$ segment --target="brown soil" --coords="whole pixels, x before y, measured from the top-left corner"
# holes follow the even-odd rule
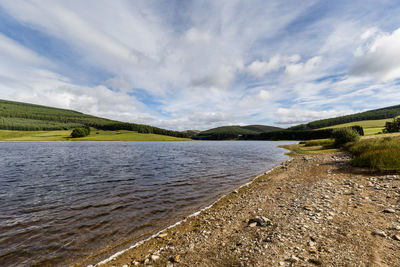
[[[296,155],[293,160],[283,164],[269,173],[256,179],[253,183],[225,197],[209,209],[173,228],[166,230],[166,234],[148,241],[108,262],[102,266],[215,266],[400,266],[400,230],[400,175],[372,174],[364,170],[350,167],[346,162],[349,158],[343,152],[331,152],[322,154],[304,155]]]

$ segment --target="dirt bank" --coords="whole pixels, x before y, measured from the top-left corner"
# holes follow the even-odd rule
[[[141,266],[145,265],[160,266],[344,266],[400,266],[400,175],[372,174],[364,170],[349,167],[346,163],[349,158],[343,152],[330,152],[322,154],[295,156],[293,160],[282,165],[266,175],[260,177],[250,185],[232,193],[218,202],[211,208],[177,226],[166,231],[157,238],[152,239],[101,266]]]

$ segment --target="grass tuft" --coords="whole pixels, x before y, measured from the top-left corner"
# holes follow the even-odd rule
[[[345,149],[353,154],[353,158],[351,162],[352,166],[363,167],[368,167],[373,170],[386,171],[400,171],[400,138],[393,138],[385,137],[387,138],[371,139],[363,140],[359,142],[353,143],[346,145]]]

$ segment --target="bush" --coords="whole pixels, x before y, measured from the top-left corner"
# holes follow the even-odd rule
[[[350,128],[338,128],[340,129],[335,129],[332,134],[332,136],[334,139],[334,146],[339,148],[343,147],[346,143],[353,142],[357,142],[360,138],[360,136],[354,129]]]
[[[73,129],[72,134],[71,132],[71,137],[74,138],[78,138],[88,136],[90,133],[90,129],[89,127],[86,127],[82,128],[77,128]]]
[[[400,132],[400,118],[395,118],[394,117],[393,122],[386,122],[385,128],[384,128],[383,132],[386,133]]]

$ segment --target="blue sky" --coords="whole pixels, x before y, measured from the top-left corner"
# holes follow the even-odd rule
[[[30,0],[1,0],[0,5],[0,98],[72,109],[91,114],[119,120],[148,124],[176,130],[205,129],[223,125],[266,124],[285,127],[295,124],[387,106],[400,104],[400,3],[396,1],[300,1],[280,0],[158,1],[88,0],[84,1]]]

